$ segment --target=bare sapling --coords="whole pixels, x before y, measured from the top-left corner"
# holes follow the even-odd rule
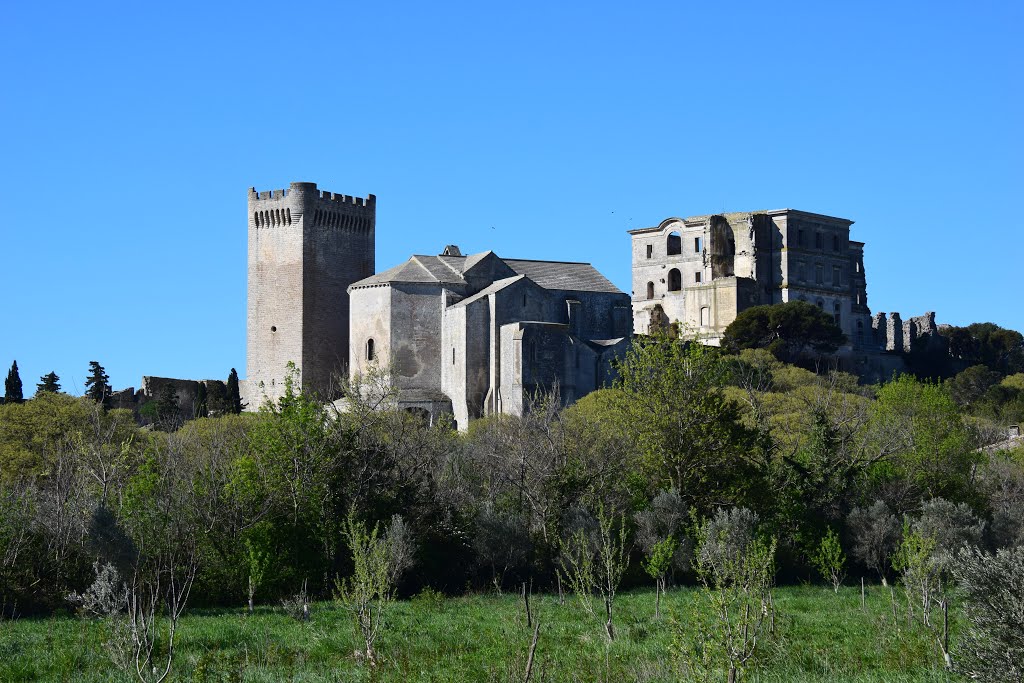
[[[617,589],[629,563],[629,547],[627,543],[627,533],[624,515],[606,514],[602,504],[598,509],[595,527],[589,532],[585,529],[579,529],[561,544],[561,567],[571,588],[585,612],[596,618],[593,600],[595,594],[600,596],[604,609],[604,630],[610,642],[615,640],[614,618],[614,601]]]
[[[349,578],[336,580],[335,596],[352,615],[356,630],[364,645],[364,650],[359,654],[371,667],[379,664],[379,655],[375,648],[375,643],[383,627],[385,614],[394,597],[395,587],[402,572],[412,564],[414,548],[408,528],[399,516],[392,517],[388,537],[381,537],[377,523],[370,529],[359,519],[353,506],[344,524],[342,533],[352,553],[353,571]]]
[[[730,511],[722,511],[698,528],[695,569],[702,588],[694,605],[690,631],[677,633],[689,675],[710,676],[716,671],[726,670],[728,683],[736,683],[740,674],[750,665],[767,628],[770,636],[774,629],[775,608],[772,593],[774,582],[776,541],[759,535],[756,531],[757,516],[747,510],[738,509]]]

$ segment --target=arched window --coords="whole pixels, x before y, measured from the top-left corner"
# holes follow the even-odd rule
[[[671,269],[668,274],[668,289],[670,292],[675,291],[681,291],[681,275],[679,269]]]
[[[646,294],[647,294],[646,298],[649,300],[654,298],[654,282],[648,282],[646,288]]]
[[[375,344],[373,339],[369,338],[366,343],[366,361],[373,361],[375,358]]]
[[[700,325],[703,327],[710,327],[710,307],[705,306],[700,308]]]
[[[672,231],[669,235],[667,241],[667,255],[677,255],[681,254],[681,237],[679,232]]]

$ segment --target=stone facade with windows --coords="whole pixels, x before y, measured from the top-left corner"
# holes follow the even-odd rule
[[[664,219],[658,226],[628,231],[632,239],[634,331],[642,335],[650,332],[653,324],[676,323],[683,334],[717,346],[725,330],[740,312],[752,306],[802,300],[816,305],[833,316],[849,340],[847,351],[877,347],[871,331],[871,315],[867,302],[862,243],[850,240],[850,220],[789,209]]]

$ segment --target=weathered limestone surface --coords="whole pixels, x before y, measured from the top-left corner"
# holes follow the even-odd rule
[[[343,376],[349,352],[349,312],[348,285],[373,273],[375,253],[375,196],[356,197],[319,190],[315,183],[296,182],[287,189],[264,192],[248,191],[248,289],[246,398],[250,405],[259,405],[262,394],[273,400],[282,394],[287,363],[294,363],[300,372],[300,385],[331,398],[337,378]]]
[[[502,259],[492,252],[465,256],[452,244],[439,256],[413,256],[406,262],[350,286],[352,346],[350,364],[352,374],[368,372],[372,363],[391,363],[400,392],[399,407],[417,410],[431,417],[450,412],[461,429],[473,419],[495,413],[521,413],[533,393],[556,388],[566,404],[603,385],[611,372],[611,359],[623,353],[631,335],[628,297],[588,264]]]

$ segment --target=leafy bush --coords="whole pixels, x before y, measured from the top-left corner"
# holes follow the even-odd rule
[[[952,565],[952,572],[961,592],[967,624],[956,648],[955,668],[969,678],[996,683],[1024,683],[1024,547],[999,550],[995,555],[987,554],[976,548],[963,548],[957,555]]]
[[[869,506],[854,508],[848,517],[847,522],[852,539],[851,554],[860,562],[877,573],[885,586],[887,568],[899,542],[901,534],[900,522],[883,501],[879,500]]]

